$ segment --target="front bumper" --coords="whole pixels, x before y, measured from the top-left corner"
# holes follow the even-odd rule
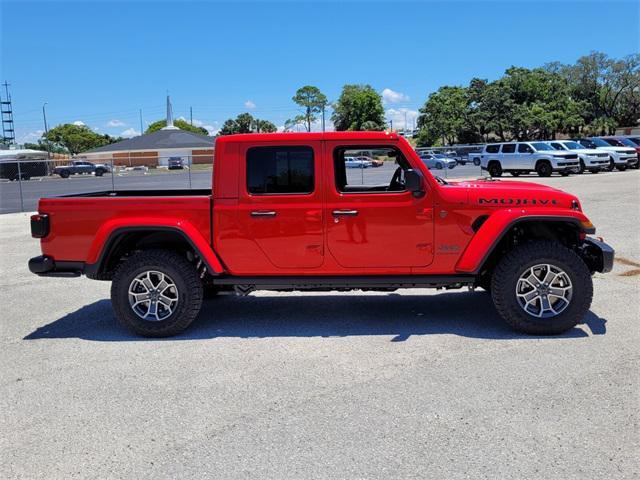
[[[580,249],[581,256],[589,267],[591,271],[605,273],[610,272],[613,268],[615,252],[613,248],[602,240],[591,237],[587,237],[584,241]]]
[[[30,259],[28,263],[29,269],[32,273],[40,276],[57,277],[76,277],[81,275],[84,268],[84,262],[68,261],[56,261],[49,256],[41,255]]]

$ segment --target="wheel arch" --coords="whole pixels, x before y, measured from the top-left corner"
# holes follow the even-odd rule
[[[146,226],[123,226],[112,229],[108,234],[104,236],[104,241],[99,240],[99,234],[94,242],[100,241],[101,243],[98,247],[93,249],[93,257],[85,264],[84,273],[90,278],[102,280],[110,280],[115,268],[122,258],[135,251],[163,248],[181,252],[188,256],[201,259],[207,267],[208,272],[215,275],[223,273],[224,268],[212,249],[200,235],[193,232],[185,231],[184,226],[156,225],[148,225]]]
[[[580,240],[581,234],[595,233],[595,229],[584,226],[590,223],[582,213],[578,215],[530,215],[514,219],[504,218],[496,218],[496,214],[489,217],[480,227],[456,264],[456,271],[462,273],[469,273],[480,275],[494,267],[500,257],[519,242],[544,239],[554,240],[571,247],[577,244]]]

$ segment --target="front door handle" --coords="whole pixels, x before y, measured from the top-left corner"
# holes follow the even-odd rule
[[[274,217],[276,216],[276,212],[274,211],[251,211],[250,214],[253,217]]]
[[[356,216],[358,215],[358,211],[356,210],[335,210],[332,212],[333,216]]]

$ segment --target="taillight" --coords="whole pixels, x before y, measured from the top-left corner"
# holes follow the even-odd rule
[[[31,234],[33,238],[41,238],[46,237],[49,233],[50,226],[49,222],[49,218],[48,214],[36,214],[31,216]]]

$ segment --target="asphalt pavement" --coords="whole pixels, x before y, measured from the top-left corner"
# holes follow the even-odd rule
[[[618,256],[613,273],[594,275],[594,303],[583,324],[558,337],[531,337],[512,332],[502,323],[486,293],[463,291],[440,292],[412,289],[389,293],[255,293],[247,297],[221,297],[207,301],[199,318],[186,333],[173,339],[154,340],[135,337],[117,325],[109,301],[109,283],[85,279],[38,278],[27,271],[27,258],[39,254],[39,244],[28,236],[28,213],[0,216],[1,277],[0,382],[0,477],[10,479],[134,478],[382,479],[636,479],[640,477],[639,385],[640,299],[640,171],[533,180],[576,193],[600,234],[616,248]]]

